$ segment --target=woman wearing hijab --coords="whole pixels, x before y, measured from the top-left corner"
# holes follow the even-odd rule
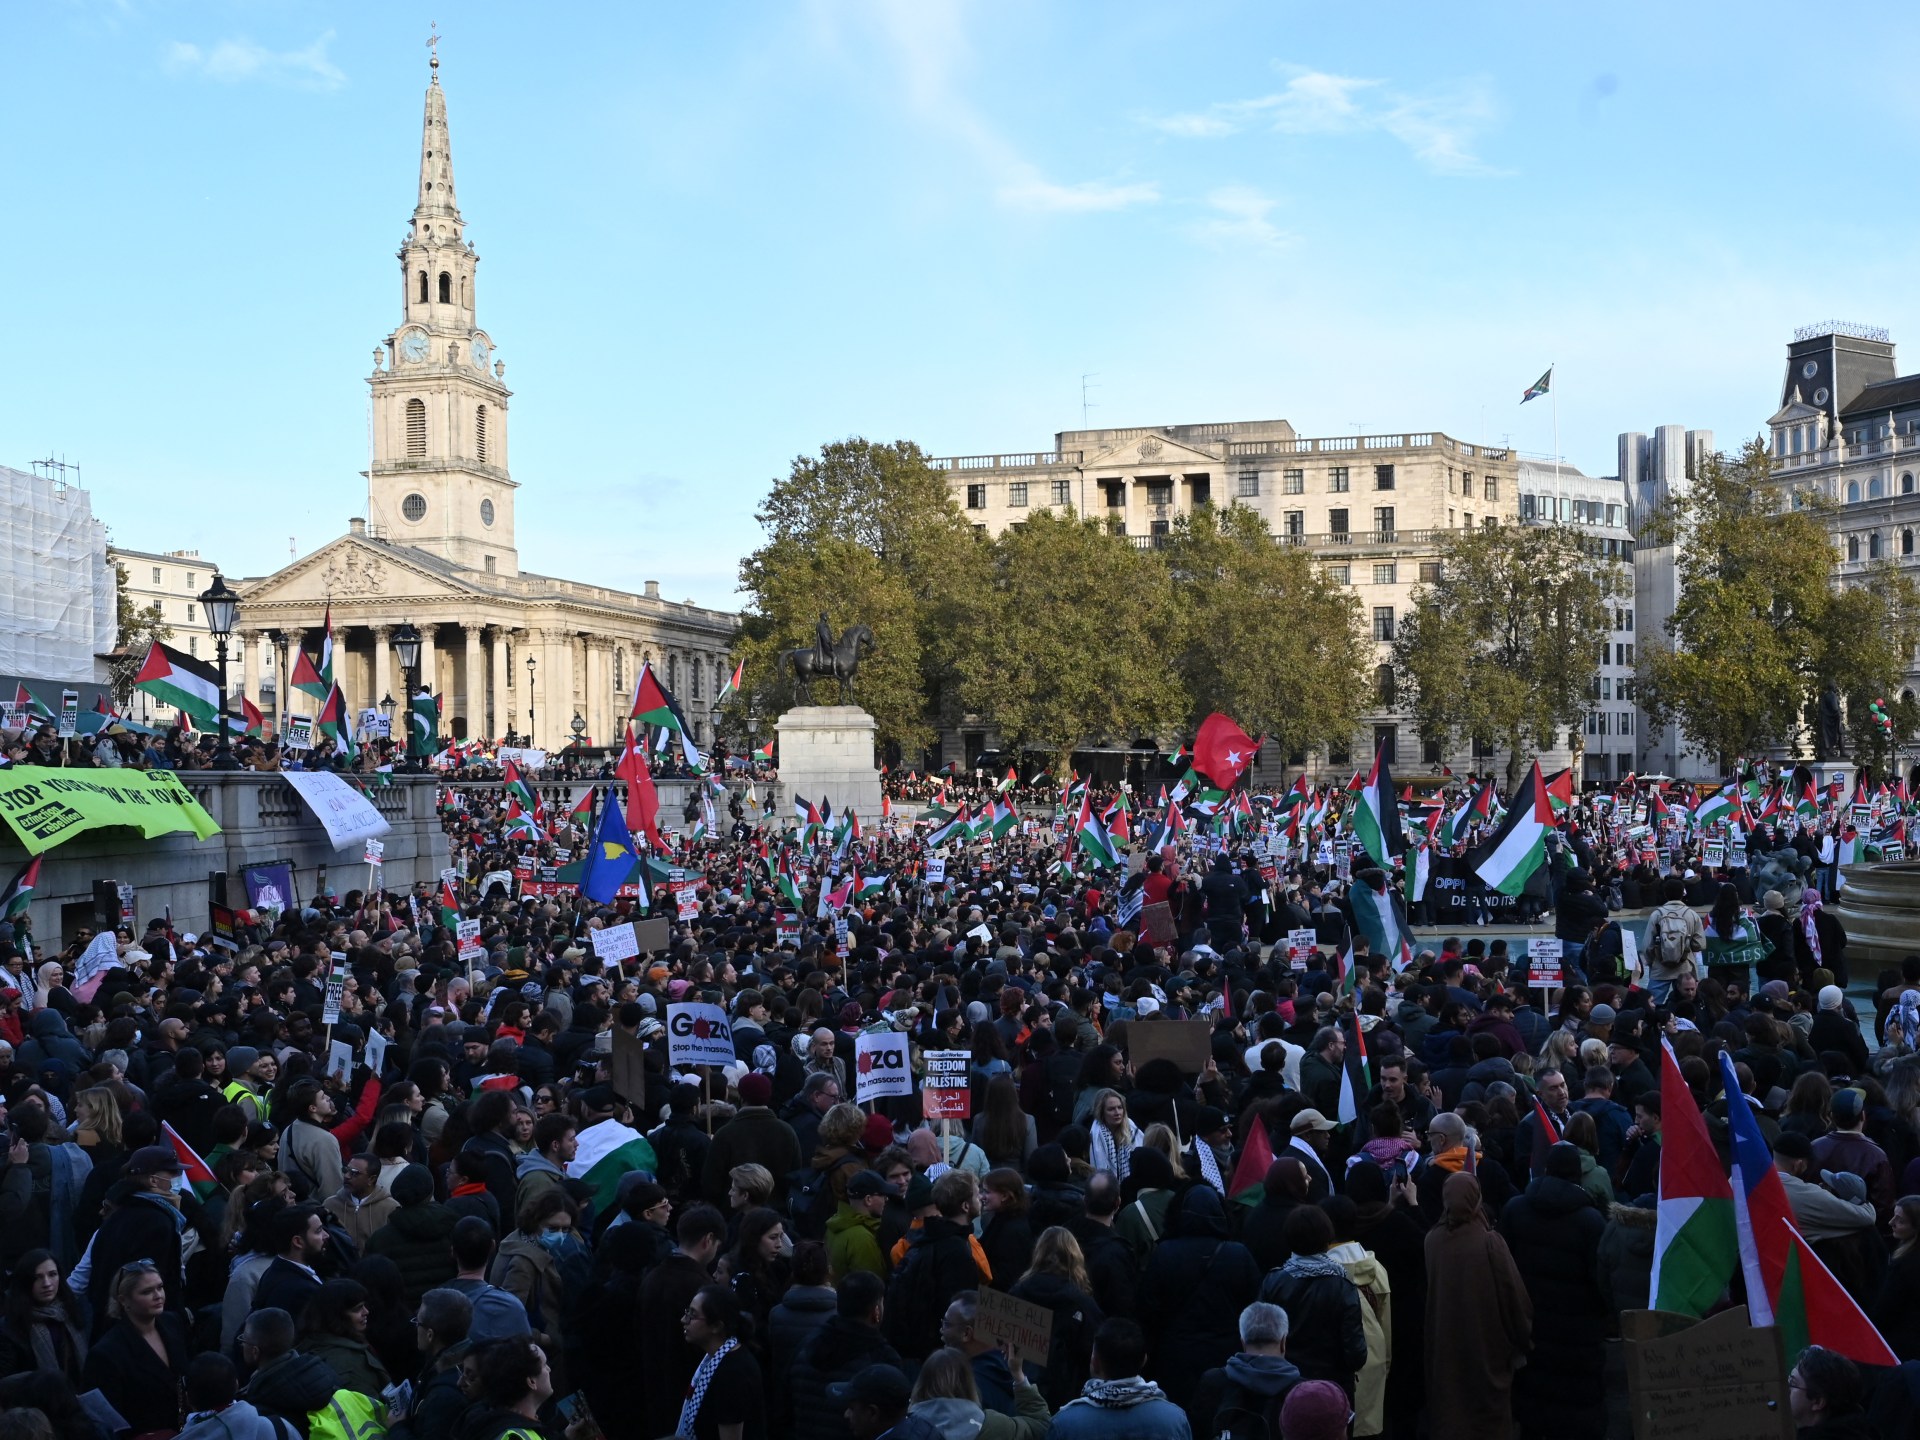
[[[1449,1175],[1442,1188],[1440,1221],[1425,1237],[1428,1287],[1425,1319],[1427,1412],[1430,1440],[1474,1440],[1511,1434],[1513,1426],[1512,1381],[1531,1346],[1533,1317],[1531,1301],[1505,1242],[1488,1226],[1478,1179],[1464,1171]]]

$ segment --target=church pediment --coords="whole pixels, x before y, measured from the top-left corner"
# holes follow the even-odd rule
[[[457,570],[429,556],[410,554],[407,547],[377,544],[348,534],[275,573],[247,583],[243,595],[246,608],[277,605],[313,605],[428,600],[479,596],[484,592],[462,580]]]
[[[1796,392],[1795,398],[1791,400],[1771,417],[1768,423],[1770,427],[1802,423],[1822,417],[1825,413],[1822,409],[1808,404],[1799,399]]]
[[[1089,456],[1084,463],[1086,469],[1170,470],[1216,466],[1221,458],[1156,432],[1131,438]]]

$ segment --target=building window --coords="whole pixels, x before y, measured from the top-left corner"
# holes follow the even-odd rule
[[[1391,585],[1397,583],[1397,566],[1395,562],[1382,562],[1373,564],[1373,583],[1377,585]]]
[[[426,408],[422,399],[416,397],[408,400],[405,411],[406,451],[408,458],[424,458],[426,453],[427,433]]]
[[[416,523],[423,519],[427,511],[427,502],[424,496],[416,492],[407,494],[402,503],[402,514],[407,521]]]
[[[1299,543],[1304,533],[1304,512],[1297,510],[1283,511],[1283,532],[1289,543]]]
[[[966,505],[969,510],[982,510],[986,508],[987,502],[987,487],[984,483],[968,484],[966,492]]]
[[[427,272],[423,271],[418,272],[418,300],[422,305],[429,301],[429,282]]]
[[[624,649],[616,649],[613,664],[613,687],[616,694],[624,694],[625,688],[625,666],[626,658]]]
[[[1486,475],[1483,482],[1483,497],[1488,500],[1497,501],[1499,497],[1499,485],[1498,478],[1493,475]]]
[[[1901,532],[1901,555],[1910,555],[1914,554],[1914,532],[1910,527]]]
[[[1326,574],[1330,582],[1344,586],[1350,584],[1350,566],[1346,564],[1331,564],[1326,567]]]
[[[1028,482],[1011,482],[1008,487],[1009,505],[1013,508],[1021,509],[1028,508]]]
[[[1437,767],[1444,765],[1443,742],[1437,739],[1422,739],[1422,761],[1424,765]]]
[[[1389,765],[1397,763],[1397,727],[1392,725],[1374,726],[1374,741],[1376,753]]]
[[[1345,508],[1328,510],[1329,537],[1332,543],[1341,544],[1346,543],[1349,530],[1349,511]]]
[[[1849,562],[1858,561],[1860,557],[1859,537],[1855,535],[1849,535],[1846,542],[1847,558]]]
[[[1461,495],[1468,497],[1473,496],[1473,477],[1471,472],[1463,472],[1462,476]]]
[[[1238,472],[1236,492],[1239,498],[1254,498],[1260,495],[1260,478],[1258,470],[1244,469]],[[1299,493],[1296,491],[1287,493]]]
[[[495,573],[496,558],[493,554],[488,554],[483,556],[483,564],[484,572],[490,574]]]
[[[197,636],[189,636],[188,638],[190,655],[197,656]]]
[[[1633,712],[1623,712],[1617,716],[1616,733],[1623,736],[1634,734]]]
[[[1868,543],[1868,558],[1872,560],[1881,558],[1881,535],[1877,530],[1869,534]]]
[[[703,666],[696,656],[689,661],[689,680],[692,699],[699,699],[702,694],[702,676]]]
[[[1304,469],[1288,469],[1283,472],[1283,493],[1293,495],[1304,494]]]
[[[450,272],[440,272],[438,282],[439,304],[452,304],[452,278]]]
[[[1330,744],[1328,748],[1328,761],[1330,765],[1343,768],[1351,764],[1351,755],[1350,746],[1346,744]]]
[[[484,463],[488,460],[487,405],[481,404],[476,408],[475,425],[476,459]]]
[[[1880,498],[1883,492],[1883,484],[1881,478],[1876,476],[1869,480],[1867,492],[1869,499]]]
[[[1630,608],[1623,611],[1623,618],[1624,622],[1622,628],[1629,633],[1633,632],[1635,621],[1634,611]]]
[[[1424,584],[1438,584],[1442,577],[1442,562],[1435,560],[1418,562],[1418,580]]]
[[[1915,478],[1911,472],[1902,474],[1900,482],[1900,493],[1907,495],[1913,494],[1915,490]]]
[[[1394,667],[1390,664],[1381,664],[1376,668],[1375,677],[1376,696],[1378,707],[1383,710],[1391,710],[1396,707],[1397,691]]]
[[[1051,485],[1051,504],[1058,506],[1071,506],[1071,482],[1066,480],[1052,480]]]
[[[1492,530],[1498,527],[1499,521],[1497,516],[1490,515],[1483,518],[1483,529]]]
[[[189,591],[194,591],[198,589],[196,576],[194,572],[187,572],[185,578],[185,588]]]
[[[152,567],[152,582],[155,586],[159,586],[162,582],[162,572],[160,567]]]
[[[1375,487],[1377,491],[1389,491],[1395,489],[1395,467],[1389,464],[1375,466]]]
[[[1395,638],[1394,608],[1390,606],[1375,606],[1373,610],[1373,639],[1382,642],[1392,642]]]
[[[1328,489],[1330,493],[1347,493],[1350,487],[1349,482],[1349,467],[1330,467],[1328,474]]]
[[[1379,536],[1390,539],[1395,531],[1395,511],[1393,506],[1374,508],[1374,529]]]
[[[679,685],[678,666],[678,655],[670,655],[667,662],[668,676],[668,690],[677,690]]]
[[[1846,497],[1847,503],[1851,504],[1858,503],[1861,498],[1860,487],[1858,481],[1850,481],[1847,486]]]
[[[489,498],[484,498],[480,505],[480,515],[483,525],[490,528],[495,523],[496,513],[493,501]]]
[[[185,606],[186,620],[189,623],[195,623],[196,619],[196,605],[192,602],[187,602]]]

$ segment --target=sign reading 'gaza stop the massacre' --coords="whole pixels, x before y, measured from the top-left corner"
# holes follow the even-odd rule
[[[736,1060],[731,1029],[724,1010],[719,1006],[702,1003],[682,1002],[668,1005],[669,1062],[673,1064],[728,1065]]]
[[[912,1094],[913,1086],[907,1035],[898,1032],[882,1031],[862,1034],[856,1037],[856,1103],[864,1104],[875,1099]]]

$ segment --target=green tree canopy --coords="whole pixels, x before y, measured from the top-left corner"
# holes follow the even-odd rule
[[[1709,456],[1688,488],[1676,491],[1643,529],[1641,545],[1675,545],[1679,598],[1663,639],[1643,635],[1639,656],[1639,696],[1655,724],[1677,723],[1690,741],[1726,767],[1734,759],[1792,740],[1819,685],[1833,604],[1834,551],[1824,520],[1826,502],[1804,495],[1789,507],[1771,481],[1772,463],[1764,443],[1754,439],[1735,457]]]
[[[1233,717],[1251,733],[1271,736],[1285,756],[1319,745],[1349,743],[1371,696],[1368,678],[1373,652],[1355,595],[1319,572],[1305,549],[1275,543],[1257,512],[1238,505],[1221,510],[1203,507],[1176,521],[1164,557],[1178,581],[1179,608],[1176,659],[1194,723],[1216,709]]]
[[[1002,534],[992,545],[989,578],[979,589],[957,653],[961,701],[967,710],[989,717],[1008,745],[1040,748],[1062,758],[1088,742],[1166,733],[1183,720],[1191,706],[1173,664],[1179,617],[1171,572],[1155,553],[1136,549],[1100,522],[1042,511]]]
[[[116,563],[116,611],[117,631],[116,648],[109,662],[109,687],[117,705],[124,708],[130,703],[135,682],[153,642],[163,642],[172,636],[173,630],[164,620],[160,605],[156,600],[143,607],[136,605],[130,592],[127,567]]]
[[[1829,679],[1838,687],[1845,703],[1850,755],[1883,775],[1892,764],[1894,744],[1912,735],[1920,708],[1899,693],[1908,662],[1920,640],[1920,589],[1890,562],[1882,561],[1833,595],[1825,623],[1819,629],[1824,644],[1816,662],[1815,688],[1822,690]],[[1892,737],[1884,733],[1871,715],[1874,701],[1881,701],[1894,726]]]
[[[1577,727],[1589,706],[1598,669],[1598,644],[1611,630],[1611,602],[1623,591],[1610,566],[1595,563],[1581,534],[1569,526],[1503,526],[1450,532],[1440,541],[1440,579],[1415,590],[1412,608],[1398,629],[1393,662],[1401,687],[1400,698],[1427,739],[1495,741],[1507,750],[1508,785],[1516,783],[1528,756],[1553,747],[1557,730]]]

